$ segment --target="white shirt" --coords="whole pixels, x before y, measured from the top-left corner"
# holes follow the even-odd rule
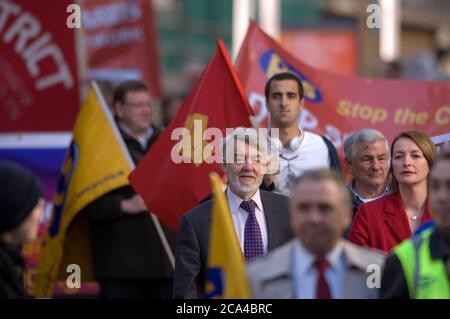
[[[233,193],[229,187],[226,192],[227,196],[228,203],[234,224],[236,232],[242,250],[244,253],[244,236],[245,224],[248,216],[248,212],[241,208],[240,209],[240,205],[244,199]],[[257,220],[261,231],[263,244],[264,248],[264,254],[268,253],[267,252],[268,246],[268,240],[267,227],[263,207],[259,190],[250,198],[256,203],[255,214]]]
[[[280,173],[275,182],[275,191],[290,197],[293,186],[293,183],[296,178],[303,174],[305,170],[322,168],[326,168],[330,167],[330,160],[327,146],[320,135],[310,132],[302,131],[303,137],[300,147],[297,150],[293,151],[288,148],[283,148],[280,153]]]
[[[299,240],[296,240],[293,251],[292,268],[293,280],[294,298],[299,299],[315,299],[318,272],[314,264],[317,257],[306,250]],[[334,299],[340,298],[342,294],[342,289],[345,272],[345,256],[344,256],[342,243],[338,243],[334,249],[328,253],[325,257],[328,261],[330,265],[325,272],[325,277],[330,288],[331,297]]]
[[[146,150],[148,145],[147,146],[148,141],[153,134],[154,132],[153,127],[150,126],[145,135],[140,138],[136,138],[131,130],[124,124],[120,122],[118,122],[120,128],[126,133],[135,139],[139,142],[143,150]]]

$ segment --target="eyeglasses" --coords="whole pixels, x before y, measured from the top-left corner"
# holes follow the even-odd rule
[[[157,102],[153,101],[149,101],[151,102],[142,102],[128,103],[124,103],[124,105],[127,105],[131,107],[140,109],[145,108],[153,108],[157,106],[158,105]]]

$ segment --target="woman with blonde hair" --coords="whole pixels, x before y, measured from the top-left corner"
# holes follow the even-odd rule
[[[390,174],[392,178],[392,193],[372,202],[361,205],[358,211],[350,231],[349,240],[359,245],[376,248],[388,252],[399,243],[410,237],[421,224],[425,223],[431,219],[428,197],[427,178],[436,157],[436,148],[431,139],[423,133],[416,131],[405,131],[396,136],[391,145],[391,161]]]

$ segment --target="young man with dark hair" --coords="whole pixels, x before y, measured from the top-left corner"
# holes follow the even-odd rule
[[[332,168],[340,172],[340,165],[336,150],[332,143],[326,137],[310,132],[305,131],[299,127],[299,115],[304,106],[304,90],[301,81],[294,73],[284,72],[275,75],[270,78],[265,87],[266,102],[267,108],[270,114],[270,128],[279,128],[279,139],[272,138],[272,140],[279,150],[280,156],[280,174],[276,177],[266,175],[263,187],[267,188],[283,194],[289,196],[292,190],[294,180],[306,170],[320,168]]]

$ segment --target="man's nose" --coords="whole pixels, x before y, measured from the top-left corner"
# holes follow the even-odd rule
[[[377,171],[381,170],[382,166],[382,164],[380,160],[375,159],[373,162],[372,166],[372,170]]]
[[[288,104],[288,99],[287,95],[282,95],[281,100],[281,105],[283,106],[287,106]]]
[[[312,207],[310,210],[309,214],[309,218],[310,222],[315,223],[320,223],[322,218],[320,213],[316,207]]]
[[[242,168],[244,170],[249,171],[253,169],[253,165],[250,161],[249,159],[246,159]]]
[[[146,114],[150,114],[152,112],[152,108],[147,106],[147,107],[142,108],[142,109],[141,111]]]

